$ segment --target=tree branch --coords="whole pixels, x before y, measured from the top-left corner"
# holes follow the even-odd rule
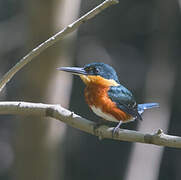
[[[59,105],[53,105],[37,103],[19,102],[0,102],[0,114],[5,114],[26,115],[33,115],[45,117],[51,117],[61,121],[75,128],[96,136],[97,136],[101,139],[105,138],[123,141],[136,142],[151,144],[170,147],[181,148],[181,137],[168,135],[164,134],[162,130],[160,129],[154,134],[146,134],[139,132],[130,130],[122,129],[112,137],[112,128],[105,126],[101,126],[97,128],[96,123],[81,117],[82,116],[77,115],[70,111],[64,108]]]
[[[99,5],[95,8],[90,11],[86,14],[81,17],[77,20],[72,23],[56,34],[49,38],[49,39],[42,43],[25,56],[11,69],[6,73],[0,81],[0,92],[7,83],[17,72],[34,58],[37,56],[46,49],[55,43],[63,38],[68,34],[72,32],[78,28],[81,24],[87,21],[95,16],[101,12],[105,9],[112,5],[116,4],[120,1],[116,0],[105,0],[104,2]]]
[[[73,127],[93,135],[97,136],[101,139],[105,138],[118,140],[123,141],[136,142],[166,146],[170,147],[181,148],[181,137],[176,136],[172,136],[164,134],[160,128],[155,134],[146,134],[135,131],[128,130],[122,129],[112,137],[112,128],[106,126],[102,126],[97,129],[96,123],[81,117],[66,109],[65,109],[59,105],[53,105],[37,103],[19,102],[0,102],[0,114],[6,114],[29,115],[34,115],[46,117],[52,117],[61,121]],[[76,29],[83,23],[87,21],[108,7],[114,4],[118,3],[118,0],[105,0],[104,2],[68,26],[61,31],[54,35],[34,49],[24,57],[11,69],[6,73],[0,81],[0,92],[10,79],[23,67],[47,48],[63,38],[68,34],[72,32]]]

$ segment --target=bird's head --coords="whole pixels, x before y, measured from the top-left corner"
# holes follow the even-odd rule
[[[90,83],[94,83],[111,86],[117,86],[119,85],[119,81],[115,70],[110,66],[106,64],[102,63],[90,63],[92,64],[87,64],[83,67],[62,67],[58,68],[58,70],[63,71],[69,72],[76,75],[79,75],[80,77],[87,86]]]

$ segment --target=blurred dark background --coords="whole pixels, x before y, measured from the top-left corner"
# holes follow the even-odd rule
[[[78,77],[73,77],[69,74],[55,71],[58,66],[80,66],[92,62],[103,62],[112,65],[116,70],[119,76],[120,82],[133,92],[138,102],[159,102],[161,108],[148,111],[144,114],[144,121],[124,124],[122,128],[139,130],[143,132],[153,133],[159,128],[170,134],[181,136],[181,123],[180,119],[181,107],[181,82],[181,57],[180,49],[181,45],[180,12],[181,0],[154,0],[150,1],[144,0],[122,0],[119,4],[111,7],[81,26],[77,31],[69,35],[64,39],[46,50],[18,73],[8,84],[0,95],[2,101],[13,100],[59,104],[91,120],[98,120],[85,103],[83,92],[84,85]],[[30,180],[41,179],[48,180],[52,179],[79,180],[83,179],[90,180],[94,179],[135,180],[145,179],[150,180],[165,180],[170,179],[181,180],[181,150],[172,148],[165,148],[152,145],[105,140],[99,141],[98,138],[69,127],[58,121],[51,119],[28,116],[29,117],[11,116],[0,116],[0,180]],[[103,1],[89,0],[42,0],[0,0],[0,77],[9,70],[18,60],[35,47],[55,33]]]

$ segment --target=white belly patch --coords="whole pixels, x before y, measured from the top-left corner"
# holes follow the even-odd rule
[[[111,115],[109,114],[107,114],[103,112],[102,111],[101,109],[94,106],[90,106],[93,112],[100,117],[101,117],[106,120],[116,122],[120,122],[118,120]]]

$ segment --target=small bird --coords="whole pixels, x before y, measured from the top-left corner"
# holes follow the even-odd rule
[[[117,131],[121,124],[136,120],[143,120],[141,115],[145,109],[151,109],[149,108],[159,107],[158,103],[137,104],[133,95],[128,89],[121,85],[118,79],[116,72],[110,65],[102,63],[93,63],[85,65],[84,67],[61,67],[57,70],[69,72],[75,75],[79,75],[82,80],[86,86],[84,93],[85,97],[87,103],[94,113],[105,120],[114,122],[118,122],[118,125],[114,128],[113,133]]]

